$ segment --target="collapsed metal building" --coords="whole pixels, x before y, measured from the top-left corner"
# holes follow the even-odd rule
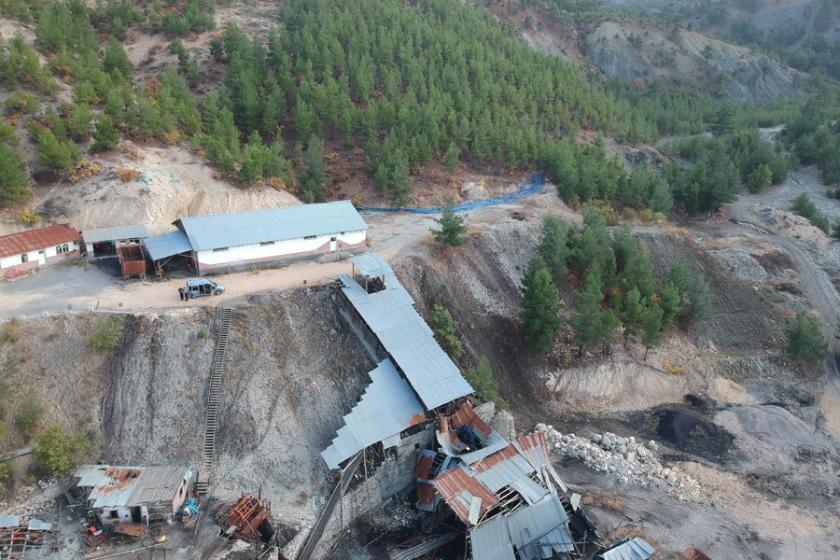
[[[415,302],[382,257],[370,253],[353,258],[353,274],[339,276],[340,312],[377,366],[368,373],[371,381],[353,409],[345,417],[332,442],[321,454],[328,468],[340,471],[336,489],[298,559],[309,557],[329,518],[360,464],[367,466],[369,457],[375,457],[374,466],[389,467],[395,474],[388,490],[382,489],[382,499],[415,486],[417,509],[440,521],[452,516],[462,528],[467,557],[479,560],[526,560],[569,559],[600,554],[603,558],[645,560],[653,554],[653,548],[639,538],[605,547],[600,535],[579,504],[582,497],[569,491],[552,465],[548,443],[544,433],[533,433],[508,441],[489,426],[474,409],[469,398],[475,392],[434,337],[434,333],[415,309]],[[451,533],[433,534],[417,548],[417,554],[426,554],[434,546],[451,541]],[[415,558],[411,551],[402,551],[399,558]]]

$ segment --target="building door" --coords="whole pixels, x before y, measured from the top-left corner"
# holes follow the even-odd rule
[[[140,523],[142,519],[141,514],[141,509],[138,505],[138,507],[132,507],[131,510],[132,523]]]
[[[46,258],[45,249],[44,251],[43,249],[38,251],[38,261],[40,265],[46,264]]]
[[[336,251],[337,249],[337,237],[331,237],[330,242],[330,251]]]

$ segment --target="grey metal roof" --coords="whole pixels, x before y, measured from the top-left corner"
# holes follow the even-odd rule
[[[514,551],[508,533],[507,522],[504,516],[499,515],[481,524],[470,531],[470,539],[472,551],[472,558],[476,560],[515,560]]]
[[[456,456],[467,464],[473,464],[503,449],[509,445],[508,441],[504,439],[501,435],[494,431],[483,441],[484,447],[475,451]]]
[[[77,487],[93,487],[88,497],[92,508],[129,507],[137,505],[171,501],[183,479],[189,476],[190,471],[189,467],[163,466],[135,467],[100,465],[85,465],[78,470],[76,476],[80,478]]]
[[[188,239],[184,233],[179,230],[170,232],[150,237],[143,240],[142,243],[151,259],[155,261],[192,251],[192,247]]]
[[[148,230],[144,224],[137,224],[133,225],[119,226],[114,227],[97,229],[86,230],[82,232],[82,238],[87,243],[95,243],[107,241],[114,241],[132,239],[143,239],[149,236]]]
[[[515,480],[510,483],[511,488],[518,492],[528,504],[532,505],[538,503],[542,498],[548,494],[548,490],[530,478],[526,476]]]
[[[370,295],[353,279],[346,275],[339,276],[344,287],[343,292],[388,353],[396,365],[405,375],[412,387],[428,410],[432,409],[472,393],[473,389],[463,377],[457,367],[437,343],[430,328],[414,308],[413,300],[388,266],[385,275],[385,289]]]
[[[571,537],[567,527],[568,517],[557,495],[549,494],[535,504],[520,508],[506,515],[510,540],[513,545],[521,555],[529,560],[552,557],[554,553],[569,552],[574,550]]]
[[[494,493],[518,479],[529,475],[534,470],[528,462],[520,455],[515,455],[510,458],[500,462],[481,472],[474,475],[479,481],[490,489]]]
[[[20,526],[20,516],[0,516],[0,528],[14,528]]]
[[[303,238],[312,235],[324,235],[366,230],[367,225],[349,200],[326,203],[309,204],[280,208],[256,210],[241,213],[209,215],[182,218],[176,222],[186,234],[195,250],[199,251],[258,244],[264,242]]]
[[[52,523],[47,522],[34,518],[29,521],[28,527],[28,531],[51,531],[53,526]]]
[[[337,468],[340,463],[369,446],[392,437],[421,420],[425,417],[425,410],[416,398],[407,382],[401,377],[391,361],[386,359],[369,373],[371,381],[358,403],[344,418],[344,425],[338,431],[331,445],[320,454],[330,469]]]
[[[392,272],[390,267],[384,259],[376,253],[367,253],[356,257],[352,261],[355,270],[363,276],[370,277],[379,277],[386,276]]]
[[[648,560],[656,550],[648,543],[637,536],[616,545],[605,551],[599,553],[598,557],[604,560]]]

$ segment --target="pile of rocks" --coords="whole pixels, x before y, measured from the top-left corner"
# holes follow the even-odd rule
[[[701,501],[701,489],[698,482],[675,467],[664,466],[654,454],[659,448],[658,444],[652,440],[647,443],[637,442],[633,436],[625,438],[609,432],[594,434],[588,438],[576,436],[574,433],[562,434],[551,426],[540,423],[536,425],[535,430],[546,433],[553,452],[557,455],[579,460],[592,469],[616,477],[623,483],[633,483],[648,487],[657,487],[683,501]]]

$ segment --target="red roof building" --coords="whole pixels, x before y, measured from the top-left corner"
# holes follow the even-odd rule
[[[80,246],[80,233],[66,224],[61,224],[20,232],[0,237],[0,268],[3,276],[9,277],[55,261],[79,255]]]

